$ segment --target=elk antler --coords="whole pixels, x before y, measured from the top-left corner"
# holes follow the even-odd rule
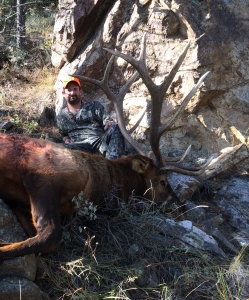
[[[132,139],[130,132],[126,128],[123,116],[123,104],[124,98],[130,87],[137,78],[140,75],[151,96],[151,122],[149,139],[153,155],[154,153],[158,166],[165,170],[172,170],[180,173],[198,175],[200,171],[205,169],[202,166],[195,170],[184,167],[177,167],[171,164],[166,164],[166,162],[181,162],[189,152],[190,146],[182,156],[174,159],[163,157],[159,148],[159,144],[162,134],[171,129],[176,120],[187,105],[209,72],[205,73],[199,80],[197,83],[185,97],[177,110],[167,123],[163,124],[161,122],[161,111],[166,92],[171,84],[183,61],[190,46],[190,41],[186,46],[168,75],[164,79],[161,85],[156,85],[152,80],[146,66],[146,34],[143,35],[141,49],[139,58],[137,60],[118,51],[116,51],[105,48],[103,49],[113,54],[109,61],[102,81],[95,80],[81,75],[71,75],[85,81],[98,85],[105,93],[109,99],[113,102],[116,113],[119,126],[124,137],[135,149],[140,154],[151,157],[151,152],[146,152],[136,140]],[[117,56],[122,58],[132,65],[137,70],[122,88],[117,95],[113,93],[109,87],[108,82],[111,63],[116,55]],[[211,162],[212,156],[204,166],[205,167]],[[141,117],[132,129],[138,125],[142,118]]]

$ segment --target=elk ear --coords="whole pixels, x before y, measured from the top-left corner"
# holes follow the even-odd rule
[[[132,161],[132,169],[138,173],[144,173],[147,169],[149,165],[149,160],[145,158],[133,158]]]

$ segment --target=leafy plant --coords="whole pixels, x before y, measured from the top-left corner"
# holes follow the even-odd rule
[[[27,134],[31,134],[34,131],[39,127],[39,124],[34,120],[24,120],[17,114],[15,114],[10,120],[16,127],[24,129]]]
[[[75,211],[76,209],[78,215],[82,217],[85,217],[90,220],[94,220],[97,218],[96,214],[97,206],[93,204],[94,203],[83,199],[83,193],[82,191],[75,197],[73,197],[72,202],[74,202],[75,207]]]

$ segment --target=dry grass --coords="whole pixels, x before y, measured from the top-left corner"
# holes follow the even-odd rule
[[[38,68],[30,72],[27,68],[18,71],[14,70],[6,63],[5,66],[0,72],[0,76],[2,77],[2,85],[0,85],[0,111],[2,112],[0,115],[0,123],[4,121],[10,121],[14,126],[11,131],[18,133],[24,133],[30,135],[33,133],[45,132],[46,128],[39,127],[39,118],[45,106],[46,107],[54,108],[55,94],[54,85],[58,71],[52,68]],[[46,129],[50,132],[51,128]]]
[[[57,75],[57,71],[51,68],[37,69],[34,71],[29,71],[25,68],[22,72],[12,71],[10,66],[6,64],[4,69],[1,70],[2,84],[0,91],[0,108],[8,108],[18,110],[25,110],[26,114],[34,116],[37,111],[40,102],[50,95],[54,92],[54,85]]]
[[[240,254],[233,260],[220,261],[214,257],[209,261],[204,252],[197,255],[186,253],[179,249],[170,247],[167,243],[160,242],[154,238],[154,228],[146,221],[153,216],[165,217],[159,207],[155,207],[142,199],[132,199],[130,203],[126,205],[112,195],[108,198],[107,203],[98,210],[97,219],[93,221],[77,216],[69,220],[64,220],[63,226],[65,230],[62,243],[58,250],[45,256],[39,257],[39,271],[37,277],[37,283],[53,299],[142,299],[146,300],[153,299],[220,299],[224,300],[231,299],[246,299],[240,297],[244,291],[246,277],[235,275],[241,262],[245,261],[243,267],[248,270],[248,258],[245,252]],[[166,217],[173,217],[171,214]]]

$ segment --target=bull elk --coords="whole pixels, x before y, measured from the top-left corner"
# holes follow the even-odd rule
[[[174,201],[177,200],[162,172],[166,170],[172,170],[180,173],[198,175],[202,169],[194,170],[176,167],[173,160],[165,159],[159,151],[159,141],[162,134],[171,127],[174,122],[202,82],[206,75],[203,76],[183,101],[180,107],[168,123],[164,125],[160,123],[160,113],[164,96],[183,60],[190,44],[188,44],[179,58],[172,70],[160,86],[154,84],[148,74],[145,63],[145,38],[144,36],[139,61],[116,51],[106,50],[126,60],[135,67],[146,85],[152,97],[152,117],[150,139],[152,150],[158,162],[155,166],[150,153],[145,152],[141,146],[135,141],[131,137],[125,126],[123,116],[123,98],[131,85],[137,77],[136,72],[122,89],[118,95],[114,95],[108,86],[108,80],[110,68],[113,56],[109,62],[102,81],[95,80],[77,75],[79,79],[94,83],[101,87],[108,97],[114,104],[120,129],[126,140],[134,146],[138,153],[130,156],[110,161],[101,156],[85,153],[81,151],[67,149],[60,145],[43,140],[34,139],[23,136],[0,134],[0,195],[14,212],[27,234],[29,238],[24,241],[13,243],[0,242],[0,260],[17,256],[21,256],[33,253],[42,253],[51,251],[60,243],[62,231],[60,223],[60,214],[71,215],[75,210],[72,199],[83,190],[84,200],[88,199],[98,205],[102,200],[104,194],[108,192],[113,186],[117,186],[121,192],[121,197],[127,199],[134,190],[137,195],[143,195],[147,191],[146,197],[151,198],[158,203],[166,200],[171,195]],[[180,161],[186,156],[187,152],[180,158],[176,158]],[[202,168],[206,166],[209,161]]]

